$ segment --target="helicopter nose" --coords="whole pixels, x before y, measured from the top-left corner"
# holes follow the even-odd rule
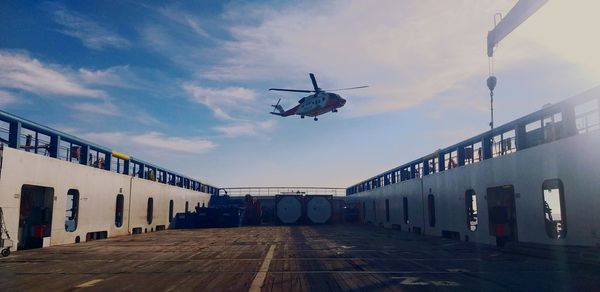
[[[340,103],[342,106],[345,105],[346,101],[346,99],[340,97]]]

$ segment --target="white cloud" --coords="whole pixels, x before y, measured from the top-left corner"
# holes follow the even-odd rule
[[[135,121],[142,124],[147,125],[153,125],[164,126],[165,124],[155,117],[151,115],[146,112],[140,111],[134,117]]]
[[[254,122],[243,122],[214,127],[215,130],[225,136],[230,138],[242,136],[254,136],[259,134],[262,132],[270,130],[274,128],[275,124],[275,120],[266,120],[268,121]]]
[[[178,24],[188,28],[192,30],[196,35],[207,38],[211,36],[207,32],[200,24],[198,20],[192,15],[179,10],[164,7],[164,8],[157,9],[159,13],[164,16],[168,19]]]
[[[83,45],[91,49],[100,50],[111,47],[118,48],[125,48],[131,45],[129,41],[118,34],[100,25],[96,22],[85,16],[67,9],[59,5],[52,5],[53,20],[63,28],[58,31],[64,34],[79,39],[83,44]]]
[[[234,119],[232,113],[249,109],[251,104],[256,98],[257,94],[252,90],[240,87],[210,88],[191,84],[186,84],[182,87],[189,95],[192,101],[206,106],[212,110],[216,117],[223,119],[230,120]]]
[[[233,21],[241,15],[254,17],[253,21],[247,21],[229,28],[233,40],[225,43],[224,50],[229,56],[210,69],[203,71],[202,77],[219,81],[267,81],[274,85],[295,86],[309,87],[306,72],[315,72],[322,88],[369,84],[370,88],[343,93],[351,98],[346,110],[354,114],[368,114],[410,107],[449,91],[459,96],[465,93],[460,84],[468,80],[487,77],[486,34],[493,24],[492,17],[496,12],[507,13],[516,1],[397,1],[391,0],[374,3],[356,0],[290,5],[286,8],[263,5],[231,6],[228,16]],[[520,37],[508,38],[503,42],[513,42],[522,48],[514,51],[501,47],[502,60],[501,69],[517,68],[526,62],[584,64],[588,61],[587,67],[599,72],[597,53],[600,41],[590,37],[600,22],[593,14],[598,9],[587,9],[588,17],[578,19],[575,24],[569,25],[572,42],[563,42],[557,45],[554,33],[572,19],[577,19],[575,12],[568,12],[573,17],[556,22],[557,15],[571,6],[579,6],[563,0],[562,4],[550,3],[525,23],[524,27],[538,17],[541,23]],[[568,57],[590,42],[595,44],[576,59]],[[553,44],[556,48],[558,58],[548,55]],[[548,29],[550,22],[556,30]],[[588,33],[581,33],[586,28]]]
[[[458,82],[478,74],[487,61],[483,51],[485,47],[485,34],[489,28],[489,15],[493,15],[493,8],[510,6],[454,1],[422,1],[416,2],[396,1],[386,1],[376,4],[364,1],[338,1],[314,7],[293,6],[282,11],[268,7],[258,7],[259,25],[253,26],[243,25],[230,28],[235,40],[226,44],[225,49],[230,53],[230,57],[206,73],[205,77],[217,80],[249,80],[280,79],[291,71],[316,73],[322,87],[339,87],[369,84],[371,88],[345,93],[351,96],[374,96],[368,99],[353,99],[354,111],[377,112],[412,106],[451,88]],[[308,82],[305,77],[301,77],[304,84]]]
[[[145,146],[174,151],[178,152],[197,153],[203,153],[216,147],[215,143],[209,140],[201,138],[187,138],[166,136],[166,135],[156,132],[150,132],[143,134],[134,136],[131,140],[135,143]]]
[[[80,133],[79,135],[84,138],[95,142],[119,147],[115,141],[127,141],[127,148],[133,149],[156,150],[163,151],[165,150],[179,153],[196,154],[204,153],[217,147],[217,144],[210,140],[198,137],[185,137],[168,136],[162,133],[156,132],[137,133],[119,132],[94,132],[90,133]]]
[[[80,68],[77,73],[80,80],[86,84],[93,85],[97,85],[130,88],[138,85],[141,81],[135,74],[131,72],[128,64],[123,66],[115,66],[104,69],[94,70],[84,68]]]
[[[216,57],[215,53],[206,51],[206,37],[199,37],[197,33],[187,33],[179,28],[160,23],[145,24],[139,28],[139,33],[142,41],[141,44],[145,45],[148,50],[155,52],[161,55],[183,69],[187,69],[191,71],[198,70],[207,64],[207,56]]]
[[[14,104],[14,103],[18,102],[18,98],[16,97],[11,93],[6,91],[0,90],[0,106],[6,106],[10,104]]]
[[[75,103],[70,106],[72,110],[81,114],[82,112],[102,115],[109,116],[116,116],[120,115],[119,109],[113,104],[109,102],[99,103],[91,103]]]
[[[78,74],[73,72],[68,69],[52,65],[45,64],[24,54],[15,53],[11,53],[4,51],[0,51],[0,87],[18,89],[34,93],[40,95],[48,94],[74,96],[98,98],[106,95],[103,91],[91,88],[83,84]]]

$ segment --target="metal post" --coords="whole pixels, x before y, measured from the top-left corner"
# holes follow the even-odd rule
[[[104,152],[105,156],[104,166],[103,166],[105,170],[111,171],[112,157],[112,153],[108,152]]]
[[[526,133],[525,124],[518,124],[515,129],[515,134],[516,146],[517,152],[526,148]]]
[[[487,136],[487,135],[482,138],[483,158],[484,159],[488,159],[492,158],[492,141],[493,137],[491,136]]]
[[[457,165],[460,166],[464,166],[465,164],[465,147],[463,146],[459,146],[457,150]]]
[[[89,145],[81,145],[79,163],[85,165],[90,165],[88,164],[92,162],[88,162],[88,158],[90,151],[89,152],[90,148]]]
[[[9,125],[9,147],[19,149],[20,147],[21,126],[21,122],[11,122]]]
[[[124,160],[123,167],[124,167],[123,172],[123,174],[128,175],[129,175],[129,165],[130,161],[128,160]]]
[[[59,154],[59,147],[61,139],[59,135],[52,135],[50,141],[50,157],[57,158],[58,158]]]

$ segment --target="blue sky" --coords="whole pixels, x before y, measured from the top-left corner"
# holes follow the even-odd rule
[[[297,186],[346,186],[486,130],[489,120],[487,87],[488,62],[485,52],[485,38],[495,12],[507,12],[517,1],[353,1],[174,1],[170,2],[100,1],[1,1],[0,6],[0,109],[70,133],[219,186],[299,185]],[[600,23],[594,13],[600,8],[596,0],[552,0],[501,43],[496,52],[495,71],[499,81],[496,93],[496,124],[501,124],[600,84],[600,41],[593,37]],[[268,87],[310,88],[308,72],[315,72],[321,88],[336,88],[369,84],[367,89],[343,92],[349,103],[337,113],[324,115],[317,121],[269,116],[270,107],[280,96],[285,107],[294,106],[301,94],[267,92]]]

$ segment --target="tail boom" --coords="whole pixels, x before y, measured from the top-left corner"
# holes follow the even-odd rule
[[[279,105],[274,106],[275,110],[272,112],[270,113],[272,114],[280,116],[285,117],[292,115],[294,115],[297,111],[299,107],[299,105],[295,106],[295,107],[290,109],[286,111]],[[278,111],[275,111],[276,110]]]

